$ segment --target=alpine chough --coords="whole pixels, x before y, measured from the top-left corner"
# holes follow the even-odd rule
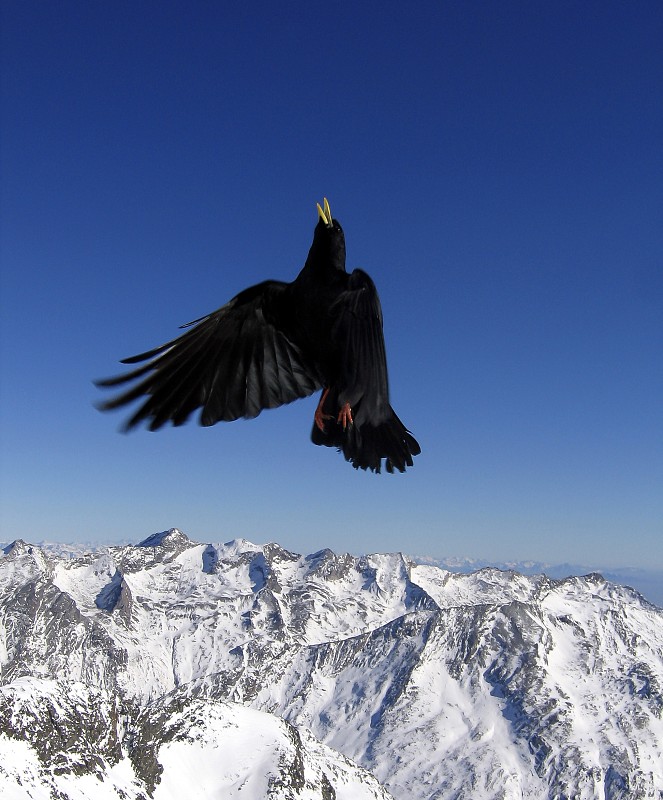
[[[199,424],[209,427],[217,422],[256,417],[263,409],[274,408],[323,389],[315,414],[311,437],[314,444],[337,447],[354,467],[380,472],[383,459],[386,471],[405,471],[421,448],[390,406],[381,306],[373,280],[359,268],[348,274],[345,268],[345,236],[325,197],[322,207],[317,203],[318,220],[306,262],[296,279],[291,283],[269,280],[245,289],[219,309],[185,326],[186,332],[163,345],[121,361],[125,364],[142,364],[126,374],[96,382],[98,386],[109,387],[133,383],[126,391],[98,406],[106,411],[140,400],[141,404],[124,425],[126,431],[145,421],[149,430],[157,430],[168,422],[179,427],[200,407]]]

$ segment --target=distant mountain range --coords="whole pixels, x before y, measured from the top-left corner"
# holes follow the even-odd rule
[[[463,558],[436,558],[427,556],[415,557],[416,563],[433,565],[458,573],[470,573],[486,567],[507,571],[514,571],[526,576],[544,575],[557,579],[563,579],[569,577],[579,577],[590,574],[598,573],[611,582],[632,587],[642,594],[650,601],[663,608],[663,570],[646,569],[629,567],[621,568],[600,567],[565,563],[555,564],[544,562],[526,561],[501,562]]]
[[[457,557],[441,557],[408,555],[407,557],[419,564],[436,566],[455,573],[468,574],[487,567],[505,571],[510,571],[529,576],[542,575],[557,579],[598,573],[611,582],[634,588],[651,602],[663,608],[663,569],[658,570],[629,567],[618,568],[564,563],[560,564],[536,561],[495,561]],[[60,558],[75,558],[89,553],[102,552],[110,548],[132,544],[129,540],[123,540],[112,545],[103,545],[98,542],[68,543],[42,541],[34,543],[50,555]],[[0,549],[6,547],[9,543],[0,543]]]
[[[134,545],[82,548],[14,542],[0,550],[0,784],[8,797],[143,800],[183,797],[256,799],[385,800],[550,800],[564,798],[639,800],[663,797],[663,613],[632,589],[605,580],[599,574],[559,579],[506,565],[469,570],[468,563],[440,566],[389,553],[357,557],[325,550],[301,557],[274,544],[259,546],[240,539],[224,544],[196,543],[174,528]]]

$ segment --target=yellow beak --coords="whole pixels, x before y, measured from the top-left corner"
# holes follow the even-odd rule
[[[319,219],[321,219],[327,227],[332,227],[333,223],[332,216],[329,204],[326,196],[323,200],[324,210],[319,203],[316,204],[318,213]]]

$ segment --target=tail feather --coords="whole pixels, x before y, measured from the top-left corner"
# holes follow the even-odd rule
[[[321,431],[314,423],[311,438],[314,444],[337,448],[356,469],[370,470],[380,474],[383,460],[386,471],[392,473],[396,470],[403,473],[407,467],[413,466],[413,457],[421,453],[421,448],[414,437],[405,427],[391,407],[389,413],[385,419],[374,423],[369,420],[357,421],[345,429],[332,418],[326,421],[325,430]]]

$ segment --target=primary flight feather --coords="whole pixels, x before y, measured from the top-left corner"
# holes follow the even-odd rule
[[[200,425],[209,426],[217,422],[256,417],[263,409],[276,407],[323,389],[315,414],[311,438],[315,444],[337,447],[354,467],[380,472],[383,460],[387,472],[404,471],[421,449],[390,406],[380,301],[372,280],[363,270],[345,271],[345,236],[326,199],[318,208],[318,220],[306,263],[293,283],[269,280],[244,290],[219,309],[189,325],[182,336],[121,363],[141,365],[120,376],[96,382],[104,388],[132,384],[130,388],[100,405],[101,410],[111,410],[139,400],[141,404],[124,425],[127,430],[145,422],[150,430],[157,430],[169,421],[178,427],[200,408]]]

